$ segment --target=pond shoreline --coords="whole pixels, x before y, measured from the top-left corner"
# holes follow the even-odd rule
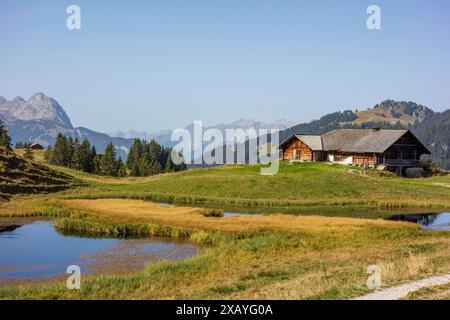
[[[30,280],[40,282],[52,281],[62,278],[66,278],[65,273],[68,265],[79,265],[83,275],[117,275],[141,271],[149,264],[167,260],[184,260],[200,254],[200,247],[180,240],[156,237],[136,239],[111,238],[94,238],[84,235],[66,235],[55,229],[53,222],[40,220],[25,220],[18,223],[16,219],[9,221],[1,221],[4,232],[0,233],[0,285],[24,283]]]

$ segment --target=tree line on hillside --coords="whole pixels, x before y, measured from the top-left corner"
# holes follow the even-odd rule
[[[107,146],[103,154],[97,153],[96,149],[86,138],[80,143],[77,138],[67,137],[59,132],[56,138],[54,146],[49,146],[45,153],[45,159],[48,163],[74,169],[81,171],[100,175],[121,177],[126,175],[126,169],[124,163],[120,158],[116,160],[116,155],[114,147],[111,143]]]
[[[180,171],[186,169],[186,165],[175,165],[170,156],[172,149],[168,148],[164,148],[154,141],[147,142],[143,140],[136,139],[130,151],[128,159],[125,165],[121,158],[117,158],[115,149],[112,143],[109,143],[103,153],[97,153],[96,149],[86,137],[80,144],[78,138],[67,137],[60,133],[57,135],[54,147],[50,146],[45,153],[45,160],[51,164],[67,167],[89,173],[108,176],[123,177],[128,175],[127,166],[132,176],[148,176],[166,172]]]
[[[152,140],[148,142],[140,139],[135,139],[130,149],[126,163],[126,164],[131,176],[148,176],[165,172],[173,172],[186,170],[186,165],[183,161],[181,164],[175,164],[172,160],[172,148],[165,148],[157,143],[156,141]],[[180,154],[177,155],[182,159]]]
[[[15,145],[15,149],[25,149],[29,147],[31,147],[31,143],[27,142],[17,142]]]
[[[340,129],[365,129],[379,127],[386,129],[404,129],[404,127],[399,120],[394,124],[387,122],[376,122],[370,121],[359,124],[354,124],[353,121],[357,119],[357,114],[351,110],[347,110],[342,112],[340,111],[325,115],[319,119],[306,123],[302,123],[280,132],[280,141],[283,141],[294,134],[310,134],[317,135],[324,134],[333,130]]]
[[[426,119],[422,122],[416,122],[410,128],[417,136],[428,148],[432,154],[430,158],[434,160],[440,167],[445,169],[450,170],[450,110],[440,113],[435,113],[426,117]]]

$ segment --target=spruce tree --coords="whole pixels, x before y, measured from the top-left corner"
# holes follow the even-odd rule
[[[94,169],[93,173],[100,175],[102,174],[101,169],[101,164],[103,156],[102,154],[95,154],[94,161]]]
[[[97,162],[98,159],[96,150],[95,146],[92,146],[89,155],[89,163],[90,161],[89,173],[96,173],[98,169],[99,165]]]
[[[58,133],[55,144],[53,152],[54,153],[53,158],[54,164],[62,166],[67,166],[69,162],[69,155],[67,145],[67,141],[66,137],[62,134]]]
[[[93,163],[94,157],[93,159],[92,153],[91,146],[86,137],[81,144],[77,143],[76,148],[74,155],[74,162],[77,170],[80,170],[86,172],[92,172],[93,170]]]
[[[73,155],[72,164],[74,169],[79,170],[83,170],[82,167],[82,160],[81,147],[82,146],[78,145],[75,150]]]
[[[168,152],[169,153],[167,159],[165,163],[164,171],[166,172],[170,172],[174,171],[175,168],[175,164],[173,163],[171,155],[172,149],[169,149]]]
[[[151,167],[150,174],[152,175],[156,175],[161,173],[162,171],[161,165],[158,161],[154,161],[151,165]]]
[[[139,177],[137,176],[142,176],[140,169],[140,164],[136,163],[134,164],[133,164],[130,170],[130,175],[132,176]]]
[[[139,176],[147,176],[151,175],[152,169],[151,163],[150,163],[146,153],[141,156],[141,158],[139,164]]]
[[[150,162],[160,162],[161,160],[161,153],[162,149],[160,145],[154,140],[152,140],[148,143],[147,148],[148,155]]]
[[[12,150],[11,145],[11,139],[8,133],[8,131],[6,127],[4,125],[0,119],[0,146],[6,149],[7,151],[11,151]]]
[[[34,157],[33,152],[29,144],[27,144],[25,150],[24,154],[24,158],[30,161],[34,160]]]
[[[139,176],[140,174],[139,169],[141,158],[143,154],[144,149],[143,142],[139,139],[135,139],[130,149],[126,163],[127,167],[131,170],[131,174],[134,176]]]
[[[118,178],[119,177],[123,177],[127,176],[127,172],[126,167],[124,163],[121,158],[119,158],[116,164],[117,166],[117,170],[116,170]]]
[[[75,139],[75,140],[71,137],[70,136],[67,140],[66,149],[66,158],[67,158],[65,166],[72,168],[75,168],[75,153],[78,148],[79,144],[78,138]]]
[[[116,156],[113,144],[109,143],[106,148],[103,156],[100,163],[100,170],[102,175],[112,176],[116,176],[117,174],[116,158],[114,157]]]

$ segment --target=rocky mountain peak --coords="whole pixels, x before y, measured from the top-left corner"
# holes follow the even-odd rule
[[[44,93],[40,92],[34,94],[27,100],[30,101],[48,101],[52,98],[46,97]]]
[[[19,121],[47,121],[66,129],[72,129],[73,127],[67,115],[64,110],[54,98],[47,97],[44,93],[40,92],[35,94],[34,94],[26,101],[20,97],[16,97],[10,101],[6,101],[1,104],[0,116],[10,122]]]
[[[22,97],[18,96],[14,97],[11,101],[11,102],[20,103],[25,102],[25,101]]]

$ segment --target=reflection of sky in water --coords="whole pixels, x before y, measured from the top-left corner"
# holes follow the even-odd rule
[[[421,224],[424,229],[441,230],[450,230],[450,213],[442,213],[440,214],[434,215],[430,215],[426,218],[425,218],[418,222]]]
[[[148,239],[135,243],[131,240],[127,240],[65,236],[55,230],[51,222],[36,222],[19,227],[11,231],[0,232],[0,279],[38,277],[65,274],[67,266],[74,264],[83,268],[98,261],[94,254],[111,251],[106,255],[110,258],[105,262],[113,263],[117,255],[125,256],[133,260],[133,256],[154,253],[158,259],[174,259],[185,258],[196,253],[194,249],[184,251],[185,247],[176,243],[158,241],[154,239]]]
[[[450,213],[441,213],[437,214],[427,214],[401,215],[397,215],[390,218],[392,220],[401,221],[405,221],[414,222],[420,224],[423,229],[430,230],[450,230]]]
[[[65,273],[67,266],[78,263],[81,255],[88,252],[92,252],[110,247],[117,243],[120,240],[112,239],[98,239],[82,238],[70,236],[64,236],[55,231],[55,230],[50,222],[35,222],[35,223],[24,225],[14,230],[0,233],[0,278],[5,277],[25,277],[42,276]],[[9,265],[17,266],[16,271],[7,272],[3,273],[2,270]]]
[[[227,217],[240,216],[259,216],[258,214],[254,214],[242,213],[236,213],[228,212],[224,212],[223,217]]]

